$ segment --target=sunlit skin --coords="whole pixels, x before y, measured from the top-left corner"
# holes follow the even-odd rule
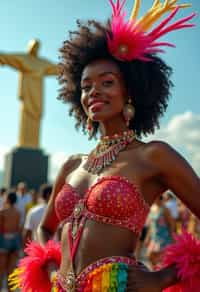
[[[54,202],[58,192],[66,181],[76,188],[80,195],[84,196],[86,189],[95,183],[99,176],[118,175],[125,176],[132,182],[137,185],[145,201],[151,206],[154,200],[162,193],[170,188],[200,218],[200,180],[185,160],[175,151],[168,145],[162,142],[156,141],[148,143],[144,143],[136,139],[123,151],[119,153],[116,160],[108,167],[103,169],[100,175],[94,175],[84,170],[83,166],[86,156],[82,155],[74,156],[67,161],[62,167],[55,183],[53,193],[46,212],[39,230],[40,241],[44,243],[53,234],[57,227],[58,223],[55,213],[54,206]],[[122,132],[127,129],[122,113],[122,109],[128,98],[122,75],[118,67],[114,62],[107,60],[98,60],[85,67],[82,74],[81,85],[82,90],[81,101],[85,112],[93,121],[98,121],[103,135],[109,135]],[[79,245],[75,259],[75,263],[74,267],[77,274],[86,266],[91,263],[100,258],[116,255],[129,256],[134,252],[137,242],[138,236],[129,230],[115,226],[87,220]],[[129,275],[128,288],[129,292],[137,291],[144,292],[158,292],[175,281],[175,272],[173,268],[154,273],[145,272],[137,267],[131,267]],[[67,237],[68,223],[63,227],[62,238],[62,261],[60,269],[63,275],[66,275],[70,268],[69,248],[67,241]],[[106,102],[102,105],[97,105],[98,110],[92,110],[90,103],[91,99],[98,99],[94,102]]]

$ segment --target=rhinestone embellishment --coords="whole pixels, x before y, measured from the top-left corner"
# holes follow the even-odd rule
[[[68,292],[75,292],[75,286],[76,280],[75,276],[73,272],[69,272],[66,278],[66,287]]]
[[[75,219],[79,219],[82,214],[82,213],[84,209],[84,203],[83,202],[79,202],[79,203],[75,205],[74,211],[73,214]]]

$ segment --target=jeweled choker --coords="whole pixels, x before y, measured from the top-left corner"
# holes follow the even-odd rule
[[[99,142],[96,147],[88,156],[87,160],[84,165],[84,169],[93,174],[97,174],[101,172],[105,167],[110,165],[113,161],[115,161],[119,153],[123,150],[134,140],[136,136],[133,130],[128,130],[126,131],[125,131],[121,134],[115,134],[111,136],[103,136],[101,137]]]

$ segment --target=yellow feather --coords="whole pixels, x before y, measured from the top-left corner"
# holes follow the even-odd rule
[[[135,0],[134,6],[131,14],[130,19],[136,19],[138,15],[141,2],[141,0]]]
[[[159,5],[161,5],[160,0],[155,0],[153,4],[152,8],[154,8]]]
[[[16,268],[8,277],[8,282],[10,289],[14,291],[15,290],[18,288],[20,288],[20,275],[23,273],[24,269],[22,268]]]
[[[146,14],[137,21],[137,23],[140,26],[141,30],[146,31],[150,29],[164,14],[174,9],[178,6],[181,8],[184,8],[191,7],[191,4],[176,4],[178,0],[165,0],[164,4],[159,1],[161,0],[155,0],[152,7],[148,10]]]

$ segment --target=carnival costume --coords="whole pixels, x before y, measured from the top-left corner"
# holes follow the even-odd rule
[[[66,182],[56,197],[55,208],[58,218],[62,221],[69,222],[68,235],[68,242],[71,260],[71,264],[70,271],[67,276],[62,275],[59,271],[53,280],[53,286],[52,291],[67,292],[77,291],[84,292],[100,292],[117,291],[124,292],[127,286],[128,270],[129,265],[137,264],[134,258],[130,257],[114,256],[100,259],[83,269],[79,275],[76,275],[74,271],[74,260],[81,236],[84,229],[85,223],[88,219],[106,224],[110,224],[124,228],[129,230],[139,237],[149,211],[149,207],[136,185],[125,178],[121,176],[107,176],[101,178],[90,187],[83,198],[77,192],[71,185]],[[166,46],[174,46],[169,43],[157,41],[160,37],[169,32],[175,30],[194,26],[187,22],[194,17],[194,13],[168,26],[170,21],[177,13],[182,8],[190,6],[186,4],[176,5],[177,0],[166,0],[163,4],[159,0],[155,0],[152,7],[145,16],[138,20],[137,17],[139,11],[140,1],[136,0],[130,19],[126,22],[124,7],[126,1],[117,0],[115,4],[112,0],[109,0],[112,7],[112,17],[109,28],[106,35],[109,53],[115,58],[122,61],[130,61],[137,59],[146,62],[151,61],[150,54],[164,52],[159,47]],[[48,281],[47,272],[44,268],[45,264],[50,260],[55,260],[59,265],[60,261],[60,254],[58,245],[53,251],[53,245],[51,241],[45,247],[39,246],[36,248],[37,243],[30,243],[26,251],[27,257],[19,262],[19,267],[11,277],[11,284],[14,283],[21,288],[22,292],[51,292],[51,283]],[[133,131],[130,130],[124,133],[121,137],[117,135],[111,139],[103,138],[92,153],[89,156],[85,168],[88,172],[95,173],[100,173],[102,169],[111,163],[115,160],[119,152],[126,148],[134,139]],[[180,257],[183,265],[184,260],[179,253],[179,258],[174,257],[174,253],[172,258],[169,250],[168,256],[165,260],[165,265],[175,263],[179,272]],[[188,271],[191,267],[192,260],[188,262],[183,274],[178,273],[181,281],[183,278],[188,284],[182,287],[188,287],[191,277],[188,278]],[[41,286],[41,282],[33,283],[33,275],[31,279],[31,262],[37,261],[37,265],[38,271],[35,270],[34,280],[44,278],[45,285]],[[171,11],[170,15],[151,31],[147,32],[155,22],[168,11]],[[194,239],[195,250],[196,254],[200,254],[200,248]],[[175,291],[195,291],[196,280],[195,285],[191,286],[193,290],[170,290],[170,292]],[[186,246],[192,242],[187,238],[184,242]],[[194,276],[196,276],[200,269],[198,263]],[[183,247],[179,252],[184,254]],[[43,257],[40,253],[43,248]],[[186,281],[183,275],[187,275]],[[190,251],[194,252],[191,246]]]

